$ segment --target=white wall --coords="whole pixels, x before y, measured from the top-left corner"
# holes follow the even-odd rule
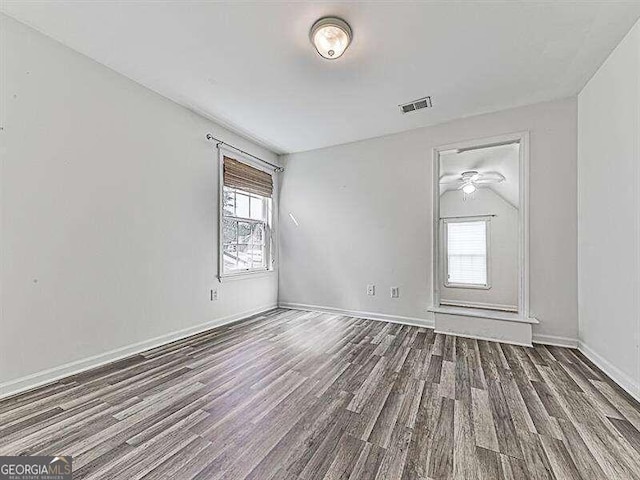
[[[274,162],[277,156],[188,111],[120,75],[5,16],[0,16],[1,58],[0,136],[1,168],[1,261],[0,394],[52,377],[63,369],[21,381],[17,379],[48,369],[209,322],[215,323],[276,304],[277,275],[217,284],[217,156],[213,145],[205,141],[206,131]],[[219,288],[220,301],[209,301],[209,288]]]
[[[431,235],[430,214],[432,194],[432,148],[459,141],[527,130],[531,132],[530,211],[531,311],[540,321],[533,331],[536,335],[577,339],[576,191],[576,100],[567,99],[493,113],[379,138],[287,156],[281,191],[281,259],[279,302],[320,306],[429,320],[427,308],[431,303]],[[366,296],[366,283],[376,283],[378,290],[376,297]],[[401,287],[401,297],[393,300],[389,295],[389,286]],[[299,227],[287,216],[291,212],[296,217]],[[415,115],[429,115],[427,111]]]
[[[579,310],[581,347],[623,386],[640,397],[640,231],[640,24],[636,24],[578,96],[579,260]]]
[[[464,200],[462,190],[449,190],[440,195],[440,217],[451,217],[487,215],[495,215],[490,219],[489,236],[489,277],[490,289],[464,288],[451,288],[444,285],[445,274],[441,280],[440,292],[441,302],[451,301],[473,303],[497,308],[504,307],[518,308],[519,274],[519,212],[515,207],[489,188],[478,188],[471,199]]]

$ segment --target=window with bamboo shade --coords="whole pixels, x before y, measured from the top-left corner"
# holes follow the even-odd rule
[[[272,174],[225,155],[223,159],[221,234],[221,276],[270,270],[272,266],[271,255],[271,228],[273,185]]]

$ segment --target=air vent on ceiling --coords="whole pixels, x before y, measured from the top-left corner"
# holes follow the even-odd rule
[[[418,99],[408,103],[399,105],[401,109],[402,113],[406,114],[411,112],[425,108],[432,107],[432,102],[430,96]]]

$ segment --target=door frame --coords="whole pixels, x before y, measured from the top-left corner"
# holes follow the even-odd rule
[[[441,308],[441,302],[440,293],[443,276],[443,262],[440,253],[440,245],[443,240],[440,213],[440,189],[439,185],[440,171],[440,156],[442,152],[461,149],[481,148],[516,142],[520,144],[519,155],[519,243],[518,254],[519,258],[518,287],[518,317],[528,319],[530,315],[529,302],[529,141],[529,131],[522,131],[495,136],[468,140],[439,146],[432,149],[432,206],[431,210],[432,228],[432,308]],[[470,306],[469,310],[478,311]]]

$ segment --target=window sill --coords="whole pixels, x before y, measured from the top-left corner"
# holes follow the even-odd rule
[[[433,306],[428,308],[429,312],[440,314],[461,316],[470,317],[484,318],[503,321],[519,323],[535,324],[539,324],[538,320],[532,317],[525,317],[517,313],[502,312],[478,309],[476,308],[452,307],[448,306]]]
[[[491,285],[489,284],[484,285],[480,284],[471,284],[449,283],[444,283],[444,287],[449,288],[466,289],[489,290],[491,289]]]
[[[518,313],[518,306],[510,305],[504,305],[483,303],[467,302],[451,300],[441,299],[440,302],[440,307],[446,308],[450,307],[457,308],[472,308],[476,309],[493,311],[509,313]]]
[[[259,271],[243,272],[223,275],[218,277],[219,281],[222,283],[232,281],[247,279],[253,279],[274,276],[277,270],[273,269],[274,270],[263,271]]]

